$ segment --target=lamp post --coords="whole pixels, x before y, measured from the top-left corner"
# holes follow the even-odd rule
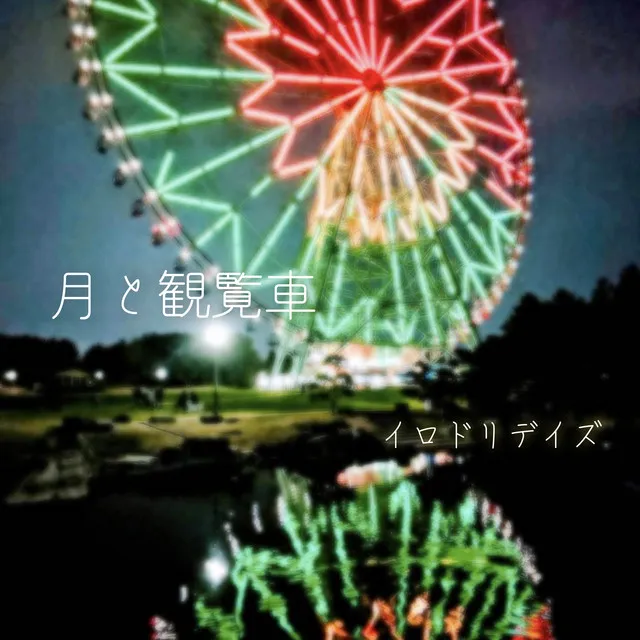
[[[8,383],[12,384],[12,385],[16,383],[18,379],[18,375],[17,371],[13,370],[9,370],[4,373],[4,378]]]
[[[213,362],[213,380],[214,384],[213,403],[213,419],[220,422],[221,418],[219,412],[218,368],[216,355],[218,351],[229,343],[232,337],[232,333],[226,325],[221,324],[217,324],[206,331],[205,336],[205,341],[212,348]]]
[[[162,365],[155,370],[154,375],[160,386],[155,390],[154,404],[156,408],[161,407],[164,399],[164,384],[169,376],[169,372],[167,368]]]

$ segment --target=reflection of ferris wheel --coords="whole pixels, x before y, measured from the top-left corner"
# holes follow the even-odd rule
[[[508,54],[492,2],[484,0],[166,0],[68,0],[72,27],[71,44],[79,55],[78,81],[88,88],[87,114],[102,126],[99,149],[118,148],[123,158],[115,174],[116,185],[134,179],[144,192],[134,206],[134,215],[150,209],[158,216],[151,233],[155,244],[173,237],[182,245],[179,261],[186,269],[191,263],[213,277],[217,269],[267,275],[294,273],[313,276],[314,314],[300,314],[299,327],[316,342],[443,346],[453,337],[470,339],[498,302],[516,270],[523,247],[523,227],[529,216],[532,176],[531,141],[521,84],[514,76],[515,62]]]

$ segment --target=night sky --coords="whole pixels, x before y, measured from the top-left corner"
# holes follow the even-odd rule
[[[67,23],[56,0],[1,0],[0,11],[0,332],[73,338],[82,349],[95,342],[110,342],[152,331],[198,330],[204,321],[165,319],[161,311],[158,281],[164,269],[172,269],[176,247],[151,247],[148,224],[130,220],[130,204],[137,195],[133,187],[118,190],[111,185],[113,158],[95,152],[96,128],[81,117],[83,91],[72,83],[73,59],[65,47]],[[533,221],[529,227],[527,249],[514,283],[485,330],[497,331],[520,297],[530,291],[546,298],[562,287],[587,296],[601,276],[615,278],[626,264],[640,260],[640,172],[637,159],[640,146],[640,5],[630,0],[502,0],[497,3],[511,47],[519,62],[529,101],[535,143],[536,177]],[[59,304],[63,274],[71,271],[90,272],[93,277],[93,310],[91,320],[79,321],[80,312],[69,305],[55,322],[51,318]],[[130,307],[139,311],[138,316],[126,316],[120,308],[125,276],[142,279],[142,291],[130,300]]]

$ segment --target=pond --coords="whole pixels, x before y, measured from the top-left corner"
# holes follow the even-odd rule
[[[457,638],[461,640],[544,637],[571,638],[608,628],[612,610],[626,589],[614,580],[610,552],[628,562],[629,550],[617,532],[637,530],[638,496],[613,484],[615,462],[587,459],[570,467],[558,456],[541,466],[539,458],[472,458],[433,468],[415,450],[404,456],[361,438],[314,434],[299,442],[259,450],[255,455],[207,461],[94,481],[89,498],[71,502],[4,507],[1,512],[0,579],[6,591],[2,608],[3,625],[21,630],[10,638],[34,638],[63,631],[65,638],[151,638],[150,621],[157,615],[172,625],[178,638],[379,638]],[[588,493],[579,490],[596,468],[600,474]],[[596,591],[598,605],[584,615],[585,602]],[[167,631],[156,640],[174,637]]]

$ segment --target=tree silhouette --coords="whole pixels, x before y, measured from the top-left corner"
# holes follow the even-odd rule
[[[527,417],[550,417],[581,420],[603,414],[610,415],[618,424],[632,424],[636,410],[635,394],[637,375],[633,374],[632,367],[640,358],[640,343],[635,336],[637,311],[640,298],[640,270],[636,265],[626,268],[616,284],[604,279],[599,281],[590,299],[584,300],[562,289],[549,301],[542,301],[531,294],[524,296],[504,326],[501,334],[487,338],[474,351],[459,354],[466,368],[462,381],[462,389],[473,411],[481,417],[495,416],[504,424],[526,421]]]

